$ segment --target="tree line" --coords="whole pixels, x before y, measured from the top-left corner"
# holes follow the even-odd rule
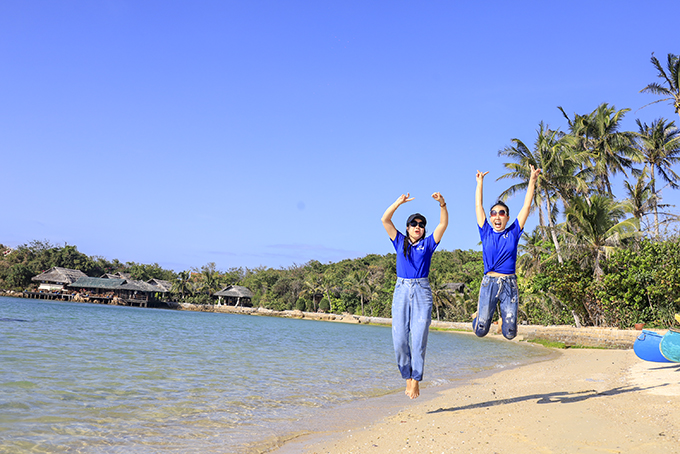
[[[517,181],[501,194],[502,199],[527,189],[530,165],[541,169],[532,208],[538,214],[538,227],[523,235],[518,263],[518,281],[520,289],[520,319],[532,324],[566,324],[627,327],[639,322],[661,327],[671,325],[674,313],[680,312],[680,241],[677,233],[678,217],[662,199],[662,190],[679,188],[680,178],[673,168],[680,158],[680,132],[673,121],[661,117],[649,123],[636,119],[636,131],[622,131],[621,123],[630,110],[603,103],[584,114],[569,114],[560,106],[566,125],[563,131],[540,122],[532,145],[515,137],[498,154],[508,172],[498,178]],[[55,265],[78,269],[91,276],[123,271],[140,280],[155,278],[173,281],[173,294],[177,300],[206,304],[214,302],[210,295],[226,285],[242,285],[254,292],[253,305],[279,310],[324,311],[390,317],[391,297],[396,278],[396,255],[371,255],[361,258],[326,264],[315,261],[283,268],[232,268],[220,272],[213,263],[178,273],[162,269],[158,264],[148,265],[85,256],[74,246],[59,247],[34,240],[0,259],[0,288],[24,288],[31,284],[30,278]],[[434,301],[433,316],[441,320],[468,321],[475,310],[483,268],[481,251],[441,250],[433,255],[430,278]],[[652,54],[651,60],[660,80],[639,90],[661,96],[656,102],[670,102],[676,115],[680,115],[680,57],[669,53],[664,65]],[[624,197],[614,196],[613,179],[623,175]]]

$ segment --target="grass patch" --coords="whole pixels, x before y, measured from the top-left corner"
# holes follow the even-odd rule
[[[544,346],[549,348],[564,349],[568,347],[562,342],[552,341],[541,339],[531,339],[533,340],[529,340],[526,342],[532,343],[536,343]]]
[[[452,328],[432,327],[428,328],[432,331],[436,331],[453,332],[472,332],[472,331],[468,329],[458,328]]]
[[[596,346],[572,345],[566,345],[565,343],[557,341],[553,341],[542,339],[533,339],[531,340],[527,340],[527,342],[539,344],[546,347],[550,348],[563,349],[598,349],[607,350],[607,347]]]

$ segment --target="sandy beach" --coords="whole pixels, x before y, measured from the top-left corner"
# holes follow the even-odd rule
[[[565,349],[557,351],[556,358],[474,378],[462,385],[443,390],[435,388],[423,389],[423,399],[410,400],[405,396],[401,409],[369,425],[333,433],[319,433],[291,441],[275,452],[279,454],[304,453],[308,454],[385,453],[407,452],[422,453],[646,453],[653,452],[680,453],[680,363],[652,363],[639,360],[632,350]]]

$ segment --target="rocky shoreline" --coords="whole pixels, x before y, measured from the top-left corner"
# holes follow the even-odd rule
[[[615,328],[583,327],[578,328],[566,325],[554,326],[520,325],[518,329],[518,334],[514,341],[527,341],[542,340],[561,343],[568,347],[576,347],[626,349],[631,349],[640,332],[636,330],[623,330]],[[227,306],[204,306],[182,303],[176,303],[179,310],[199,311],[264,316],[359,324],[391,325],[391,318],[360,316],[347,313],[339,314],[304,312],[297,310],[275,311],[270,309]],[[431,329],[452,330],[472,333],[472,323],[452,322],[447,322],[432,320]],[[498,333],[492,330],[489,335],[503,337]],[[656,331],[662,334],[666,331]]]

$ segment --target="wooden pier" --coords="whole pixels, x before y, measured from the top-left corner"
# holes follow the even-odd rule
[[[149,307],[149,303],[146,299],[126,298],[118,297],[114,303],[114,297],[105,295],[69,293],[47,292],[23,291],[4,295],[6,296],[44,300],[50,300],[76,302],[86,302],[98,304],[109,304],[130,306],[143,307]]]

